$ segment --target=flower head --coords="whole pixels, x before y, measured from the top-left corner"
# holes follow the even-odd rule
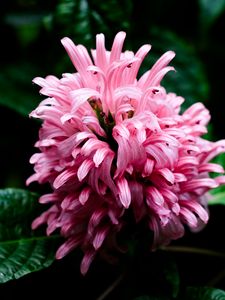
[[[185,224],[192,230],[198,230],[208,221],[207,202],[208,197],[207,192],[225,182],[224,176],[210,178],[209,172],[224,173],[223,168],[219,165],[208,162],[214,157],[225,150],[225,141],[211,142],[201,137],[206,133],[206,126],[210,118],[209,111],[200,103],[194,104],[181,115],[180,108],[184,99],[172,93],[167,93],[160,83],[165,74],[174,68],[168,65],[175,55],[172,51],[166,52],[151,68],[138,79],[137,76],[141,63],[150,49],[150,45],[144,45],[135,53],[128,51],[122,52],[125,36],[125,32],[119,32],[114,39],[111,51],[105,50],[104,35],[99,33],[96,38],[96,50],[92,50],[92,59],[83,45],[75,45],[68,37],[61,40],[77,72],[63,74],[61,79],[51,76],[34,78],[34,82],[41,87],[40,93],[48,97],[31,113],[32,117],[43,119],[43,123],[39,133],[39,140],[35,145],[41,151],[32,156],[30,161],[34,166],[35,174],[28,179],[27,183],[34,181],[51,184],[53,192],[42,196],[39,202],[51,204],[50,208],[32,223],[33,229],[46,222],[48,236],[57,228],[66,240],[56,253],[56,258],[61,258],[78,246],[84,251],[84,257],[81,264],[81,273],[86,273],[93,258],[100,249],[126,225],[125,213],[131,211],[137,224],[142,220],[154,234],[153,248],[167,244],[172,240],[183,236]]]

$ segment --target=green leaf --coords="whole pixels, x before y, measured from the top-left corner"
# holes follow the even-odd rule
[[[54,236],[48,237],[39,231],[35,232],[31,230],[31,223],[34,217],[35,218],[39,208],[37,203],[38,195],[25,190],[19,189],[8,188],[6,189],[0,190],[0,283],[3,283],[13,279],[17,279],[29,273],[43,269],[51,265],[55,258],[55,253],[59,240],[59,236]]]
[[[31,237],[26,239],[11,240],[4,242],[0,242],[0,283],[4,283],[8,281],[13,279],[17,279],[23,276],[32,272],[40,270],[47,267],[51,265],[54,260],[54,255],[55,251],[54,242],[59,238],[56,236],[49,237],[43,236],[35,237]]]
[[[208,27],[213,24],[214,21],[224,12],[225,8],[225,0],[199,0],[200,12],[202,24],[203,26]]]
[[[208,287],[188,287],[186,291],[185,298],[185,300],[224,300],[225,298],[225,291],[222,291],[224,290]]]
[[[5,189],[1,189],[0,192],[0,223],[9,224],[7,225],[13,224],[16,222],[20,222],[21,220],[26,218],[27,216],[29,217],[38,207],[38,195],[34,193],[21,189],[11,188],[7,188]]]
[[[212,195],[210,200],[208,202],[209,205],[225,205],[225,192],[219,192],[221,193],[217,193]]]

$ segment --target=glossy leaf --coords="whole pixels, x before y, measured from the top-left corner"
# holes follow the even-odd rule
[[[17,279],[23,276],[32,272],[40,270],[47,267],[51,265],[54,260],[55,248],[54,246],[55,242],[53,238],[42,236],[34,237],[30,236],[29,238],[23,238],[16,240],[11,240],[0,242],[0,283],[3,283],[13,279]],[[54,239],[57,240],[58,236]]]
[[[1,189],[0,192],[0,223],[7,224],[13,224],[17,222],[19,222],[32,214],[38,206],[37,204],[38,202],[38,195],[34,193],[21,189],[9,188],[5,188],[7,189]]]
[[[0,190],[0,284],[10,280],[19,278],[29,273],[40,270],[49,266],[54,261],[55,257],[56,246],[59,239],[57,236],[46,237],[44,233],[34,232],[31,229],[31,223],[38,209],[37,202],[38,195],[25,190],[9,188],[7,189]]]
[[[224,300],[225,298],[225,291],[222,291],[224,290],[208,287],[188,287],[186,291],[185,298],[183,299],[188,300]]]

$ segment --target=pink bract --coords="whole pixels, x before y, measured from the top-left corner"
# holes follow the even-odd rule
[[[31,113],[32,117],[42,119],[43,123],[39,133],[39,140],[35,145],[41,151],[32,156],[30,161],[34,166],[35,173],[27,180],[27,184],[36,181],[40,183],[50,183],[53,193],[44,195],[40,199],[40,203],[50,203],[51,207],[32,223],[33,229],[46,222],[48,236],[57,229],[66,240],[56,253],[56,258],[61,258],[76,247],[80,247],[84,253],[80,271],[85,275],[90,264],[97,253],[116,238],[117,233],[127,226],[125,215],[130,211],[136,223],[144,222],[154,234],[153,249],[183,236],[185,224],[194,231],[201,229],[208,220],[207,201],[209,196],[207,192],[225,182],[225,176],[210,178],[209,172],[224,173],[223,168],[219,164],[210,163],[211,159],[225,150],[225,141],[211,142],[201,137],[206,133],[206,126],[210,119],[209,112],[202,103],[196,103],[181,114],[180,109],[184,99],[172,93],[167,93],[160,83],[165,74],[174,68],[168,65],[175,55],[172,51],[166,52],[151,68],[138,79],[137,76],[141,63],[150,49],[150,45],[144,45],[135,53],[128,51],[122,52],[125,36],[125,32],[119,32],[114,39],[111,51],[106,51],[103,33],[96,36],[96,50],[91,51],[92,59],[83,45],[76,45],[68,38],[63,38],[62,42],[77,72],[63,74],[61,80],[52,75],[45,78],[36,77],[33,82],[41,86],[40,93],[48,97]]]

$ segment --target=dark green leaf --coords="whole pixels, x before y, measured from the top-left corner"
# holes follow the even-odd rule
[[[208,287],[188,287],[186,291],[185,298],[185,300],[225,300],[225,291],[219,289]]]
[[[37,209],[37,205],[38,195],[34,193],[21,189],[9,188],[5,188],[7,189],[1,189],[0,192],[0,223],[8,224],[8,225],[13,223],[19,222],[23,219],[25,219],[28,215],[28,217]]]
[[[45,237],[45,234],[39,232],[33,232],[31,229],[31,223],[38,211],[37,200],[38,196],[35,194],[25,190],[9,188],[7,189],[0,190],[0,284],[10,280],[19,278],[29,273],[40,270],[49,266],[54,260],[56,248],[59,240],[58,236]]]
[[[207,27],[211,25],[223,12],[225,9],[225,0],[199,0],[200,10],[202,22],[203,25]]]
[[[33,237],[31,236],[30,238],[6,241],[0,242],[0,283],[3,283],[13,279],[17,279],[23,276],[32,272],[40,270],[47,267],[51,265],[54,260],[55,248],[55,243],[58,237],[44,237],[46,236]]]

